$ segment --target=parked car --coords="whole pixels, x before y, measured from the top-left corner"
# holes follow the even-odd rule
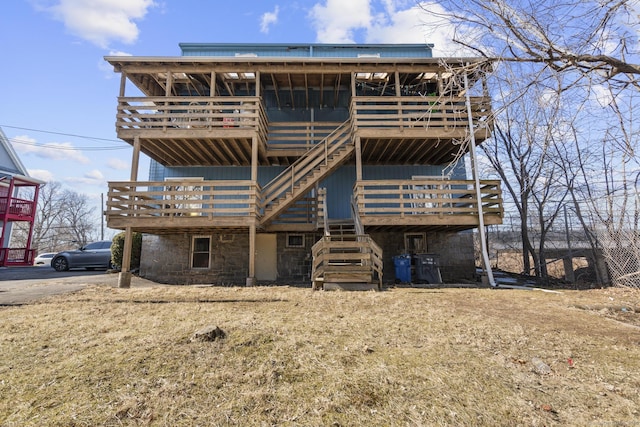
[[[50,266],[51,264],[52,258],[57,254],[55,253],[41,253],[36,256],[34,260],[34,266]]]
[[[65,271],[74,268],[84,268],[88,269],[101,268],[108,269],[111,265],[111,240],[92,242],[82,247],[77,250],[65,251],[56,254],[51,261],[51,266],[57,271]]]

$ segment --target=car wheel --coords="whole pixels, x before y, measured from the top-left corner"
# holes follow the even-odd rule
[[[60,272],[69,270],[69,268],[68,261],[63,257],[57,257],[59,258],[55,258],[52,262],[52,265],[55,270]]]

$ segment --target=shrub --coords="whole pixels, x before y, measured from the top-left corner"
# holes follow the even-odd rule
[[[112,263],[116,268],[120,268],[122,265],[123,254],[124,250],[125,232],[122,232],[113,237],[111,248]],[[142,238],[142,234],[134,232],[132,235],[132,247],[130,268],[135,269],[139,268],[140,264]]]

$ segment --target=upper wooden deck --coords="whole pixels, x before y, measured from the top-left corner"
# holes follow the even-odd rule
[[[335,122],[286,122],[268,121],[261,97],[120,97],[118,105],[116,126],[118,137],[132,144],[137,137],[140,141],[142,152],[165,166],[195,166],[250,165],[253,139],[258,143],[258,165],[288,165],[332,132],[341,123]],[[468,116],[465,97],[412,96],[408,97],[353,97],[349,112],[353,137],[362,140],[362,159],[365,164],[439,164],[451,161],[460,148],[460,142],[469,135]],[[486,97],[473,97],[471,103],[476,142],[481,142],[490,135],[490,103]]]
[[[472,88],[482,79],[481,66],[468,66],[482,61],[469,58],[390,57],[311,57],[184,56],[180,57],[110,57],[106,58],[122,76],[117,112],[116,129],[118,137],[132,144],[138,138],[143,153],[165,166],[251,165],[252,143],[258,141],[258,165],[289,165],[346,120],[352,123],[353,138],[361,138],[362,161],[366,164],[437,164],[449,162],[469,135],[469,119],[465,96],[471,90],[463,86],[461,76],[465,73]],[[481,143],[491,133],[492,121],[490,101],[484,86],[470,99],[476,142]],[[140,96],[126,96],[127,81],[134,84]]]

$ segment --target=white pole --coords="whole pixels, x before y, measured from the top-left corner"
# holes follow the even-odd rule
[[[484,271],[486,272],[489,283],[492,287],[497,287],[490,264],[487,249],[482,203],[480,184],[478,173],[478,166],[476,150],[475,131],[473,123],[473,119],[470,96],[468,77],[466,70],[464,73],[464,81],[466,102],[468,117],[470,136],[470,149],[472,172],[475,182],[476,195],[479,220],[479,225],[480,243],[482,255]]]

